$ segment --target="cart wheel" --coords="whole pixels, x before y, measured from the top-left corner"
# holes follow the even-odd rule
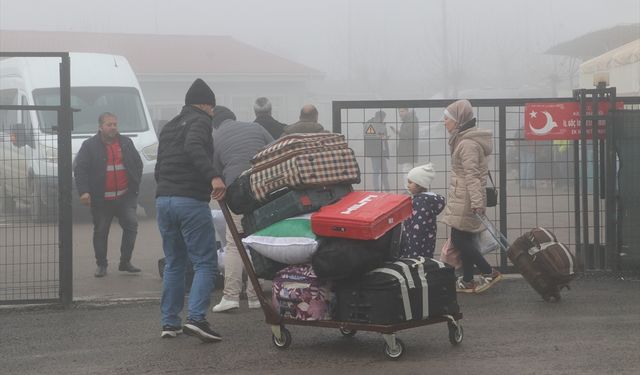
[[[396,338],[395,340],[396,344],[396,348],[393,352],[386,342],[385,341],[384,352],[388,359],[393,360],[398,360],[404,353],[404,344],[401,340]]]
[[[291,345],[292,339],[291,335],[288,329],[282,326],[280,330],[281,334],[281,339],[277,339],[276,335],[272,335],[272,341],[275,346],[279,349],[285,349],[289,347]]]
[[[559,291],[556,291],[550,294],[546,294],[543,296],[543,300],[546,302],[559,302],[561,298]]]
[[[357,330],[352,330],[340,327],[339,330],[341,334],[345,337],[353,337],[357,332]]]
[[[446,323],[448,326],[449,340],[452,345],[456,345],[460,344],[463,340],[464,335],[463,328],[460,322],[458,320],[455,325],[451,322]]]

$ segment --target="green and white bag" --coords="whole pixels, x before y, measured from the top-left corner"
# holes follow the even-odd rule
[[[294,264],[309,263],[318,246],[316,235],[312,232],[310,222],[310,214],[306,214],[289,218],[278,222],[247,237],[242,240],[244,245],[253,249],[262,255],[278,262],[289,264]]]

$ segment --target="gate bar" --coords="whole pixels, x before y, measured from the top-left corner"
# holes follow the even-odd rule
[[[73,113],[71,108],[70,59],[69,54],[67,53],[62,56],[60,67],[60,103],[61,107],[58,113],[58,160],[58,182],[59,190],[58,194],[59,218],[59,241],[60,261],[59,265],[60,273],[60,296],[62,304],[66,307],[70,306],[73,300],[73,264],[72,260],[73,248],[71,193],[72,189],[72,159],[68,156],[72,155],[71,134],[73,127]]]

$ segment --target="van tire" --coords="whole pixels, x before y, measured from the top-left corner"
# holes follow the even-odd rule
[[[14,213],[15,209],[15,202],[12,197],[9,196],[6,189],[6,185],[2,184],[0,192],[1,192],[0,201],[0,211],[2,214],[2,216],[10,216]]]
[[[44,223],[52,221],[54,216],[54,212],[50,206],[45,204],[42,200],[41,183],[34,177],[32,177],[30,187],[31,185],[30,194],[30,203],[29,212],[31,217],[34,222],[40,222]]]

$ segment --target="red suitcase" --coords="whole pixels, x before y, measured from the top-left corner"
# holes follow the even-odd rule
[[[320,236],[346,238],[364,240],[374,240],[379,238],[392,228],[412,215],[412,202],[409,196],[377,192],[357,191],[350,193],[335,203],[324,207],[311,215],[311,226],[314,233]]]

